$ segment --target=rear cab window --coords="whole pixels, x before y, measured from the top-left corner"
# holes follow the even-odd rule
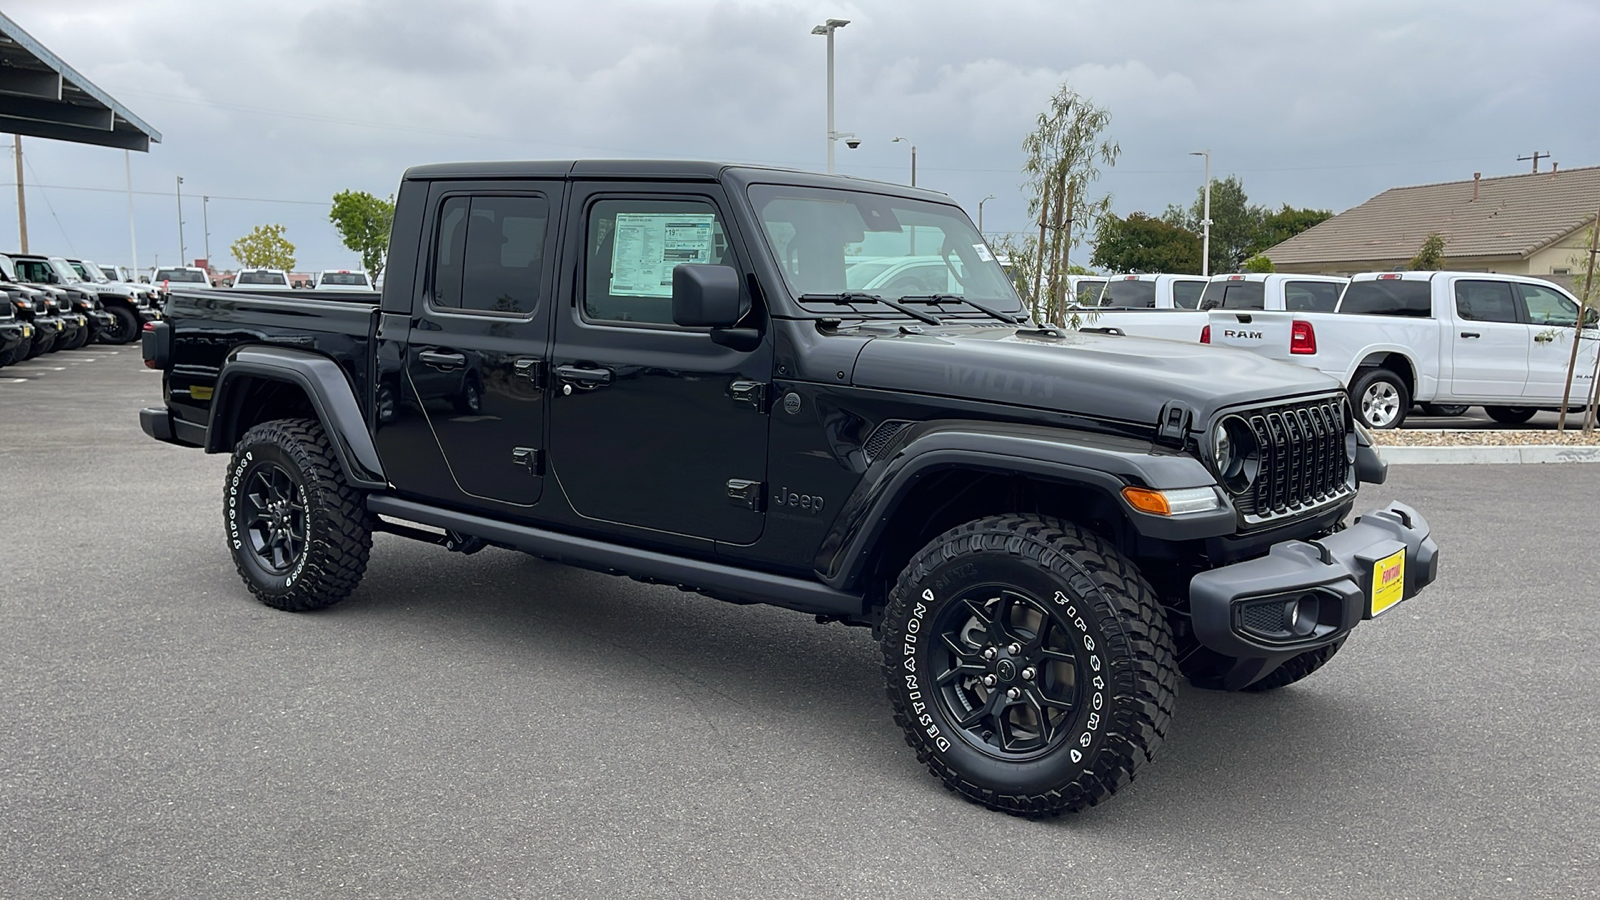
[[[1390,279],[1353,281],[1345,289],[1336,311],[1342,313],[1421,318],[1432,317],[1431,301],[1432,287],[1429,281]]]
[[[1177,281],[1172,284],[1173,299],[1175,308],[1186,309],[1197,309],[1206,286],[1206,282],[1194,281]]]
[[[1100,305],[1104,307],[1117,308],[1153,308],[1156,304],[1156,285],[1154,281],[1123,279],[1108,282]]]
[[[1334,311],[1338,303],[1341,287],[1339,283],[1314,281],[1287,281],[1284,286],[1286,310],[1293,311],[1330,312]]]
[[[1263,282],[1239,281],[1213,281],[1207,284],[1199,306],[1202,310],[1223,309],[1264,310],[1264,287]]]

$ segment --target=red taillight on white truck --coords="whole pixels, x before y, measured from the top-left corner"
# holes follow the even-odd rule
[[[1200,343],[1205,344],[1209,344],[1211,341],[1211,327],[1209,324],[1203,327],[1200,338]]]
[[[1315,330],[1311,322],[1303,320],[1292,320],[1291,329],[1290,354],[1311,355],[1317,353]]]

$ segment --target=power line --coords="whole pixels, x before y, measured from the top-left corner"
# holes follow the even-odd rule
[[[250,202],[279,203],[331,207],[331,201],[311,201],[275,198],[235,197],[210,194],[211,199]],[[32,186],[57,190],[68,190],[109,193],[125,195],[129,192],[123,188],[103,188],[80,186],[45,185],[35,182]],[[133,194],[168,198],[174,195],[161,191],[135,190]],[[0,187],[15,187],[14,182],[0,182]]]

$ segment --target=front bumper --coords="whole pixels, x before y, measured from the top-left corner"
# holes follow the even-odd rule
[[[1224,679],[1223,688],[1243,688],[1301,653],[1342,640],[1362,620],[1373,616],[1374,598],[1382,593],[1374,584],[1379,562],[1404,554],[1402,601],[1413,597],[1438,576],[1438,549],[1425,519],[1409,506],[1397,502],[1356,519],[1350,527],[1314,541],[1291,540],[1274,545],[1265,556],[1202,572],[1190,581],[1190,609],[1195,636],[1206,648],[1241,661]]]
[[[150,306],[146,307],[140,307],[136,309],[141,324],[159,320],[163,317],[158,309]]]

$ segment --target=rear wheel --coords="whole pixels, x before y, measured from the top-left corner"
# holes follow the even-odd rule
[[[1128,783],[1161,745],[1173,711],[1177,676],[1170,633],[1154,594],[1133,563],[1099,537],[1061,520],[1029,515],[990,517],[955,528],[929,543],[901,573],[885,612],[881,641],[888,692],[896,720],[920,760],[953,791],[989,808],[1019,815],[1053,815],[1100,803]]]
[[[319,422],[303,419],[282,419],[251,427],[236,446],[227,476],[224,508],[227,537],[236,567],[249,590],[265,605],[289,611],[305,611],[329,606],[348,596],[361,581],[371,546],[371,521],[360,493],[346,484],[328,439]]]
[[[1489,417],[1498,423],[1516,425],[1525,423],[1531,420],[1538,411],[1536,408],[1526,407],[1486,406],[1485,410]]]
[[[1404,420],[1411,406],[1410,392],[1400,376],[1388,369],[1370,369],[1358,377],[1351,389],[1350,393],[1354,407],[1363,424],[1372,429],[1388,429],[1398,427]]]

